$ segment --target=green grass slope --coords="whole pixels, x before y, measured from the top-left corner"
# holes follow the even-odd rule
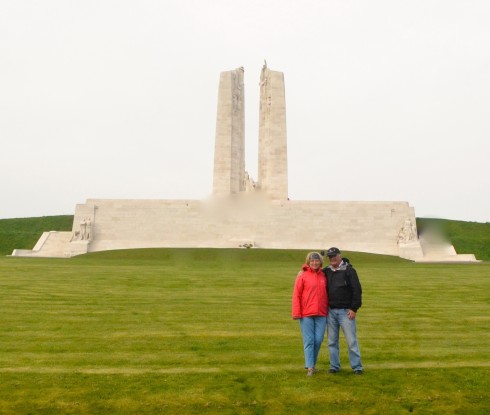
[[[50,216],[29,218],[5,219],[0,219],[0,255],[10,255],[14,249],[32,249],[44,231],[71,231],[73,222],[73,215],[63,215],[61,216]]]
[[[490,261],[490,222],[483,223],[459,221],[440,219],[435,219],[417,218],[417,225],[419,233],[423,231],[427,226],[432,226],[439,230],[453,245],[458,254],[474,254],[478,260]]]
[[[363,304],[358,314],[358,332],[365,373],[362,377],[351,374],[344,340],[341,344],[342,372],[329,376],[327,343],[323,343],[318,366],[321,371],[310,379],[305,376],[301,336],[298,322],[291,320],[291,295],[296,274],[307,252],[299,250],[184,249],[143,249],[93,253],[68,260],[0,257],[0,291],[2,295],[2,323],[0,329],[0,414],[249,414],[490,414],[490,331],[490,264],[418,264],[395,257],[345,252],[359,272],[363,288]]]

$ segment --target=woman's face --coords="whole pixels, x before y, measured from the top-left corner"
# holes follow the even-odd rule
[[[310,259],[309,265],[312,269],[317,270],[321,267],[321,261],[318,259]]]

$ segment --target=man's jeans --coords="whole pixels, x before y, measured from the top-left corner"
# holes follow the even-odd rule
[[[326,326],[326,317],[318,316],[313,316],[309,317],[304,317],[299,320],[302,333],[304,347],[305,363],[305,368],[314,368],[316,364],[321,345],[324,338]]]
[[[348,309],[335,309],[329,308],[327,320],[328,332],[328,344],[330,356],[330,369],[336,370],[340,370],[339,339],[339,332],[341,327],[348,345],[350,365],[353,370],[363,370],[361,362],[361,357],[356,332],[356,320],[350,320],[347,315]]]

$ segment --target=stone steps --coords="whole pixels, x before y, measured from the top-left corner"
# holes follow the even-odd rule
[[[66,248],[70,242],[72,233],[68,232],[48,231],[50,232],[44,232],[32,250],[21,250],[17,249],[13,251],[12,256],[43,257],[65,257],[69,256],[65,254]]]

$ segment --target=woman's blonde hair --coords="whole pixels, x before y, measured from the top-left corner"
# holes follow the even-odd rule
[[[320,253],[316,252],[311,252],[307,254],[306,259],[306,264],[309,265],[310,261],[312,256],[315,256],[315,260],[317,255],[321,263],[322,266],[323,264],[323,257]]]

